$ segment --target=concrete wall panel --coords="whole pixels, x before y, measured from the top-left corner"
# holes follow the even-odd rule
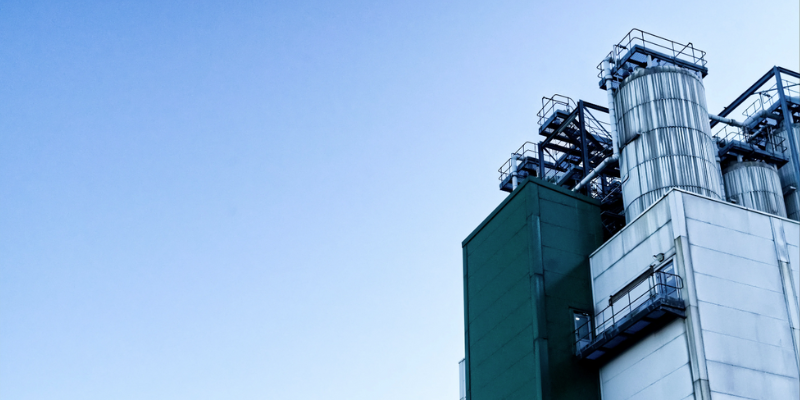
[[[630,397],[629,400],[676,400],[680,399],[693,398],[693,389],[691,375],[691,370],[688,363],[683,365],[663,378]]]
[[[680,377],[686,375],[678,371],[685,367],[688,368],[689,359],[686,344],[686,338],[682,321],[677,320],[648,336],[601,368],[600,374],[603,390],[603,399],[624,400],[634,398],[650,387],[655,387],[655,391],[661,391],[669,387],[681,388],[681,384],[674,382]],[[664,399],[681,399],[692,392],[691,385],[691,378],[683,384],[683,389],[666,393]]]
[[[697,246],[715,250],[736,256],[768,264],[775,264],[776,258],[773,240],[730,229],[700,221],[687,218],[686,222],[690,243]],[[766,226],[771,229],[768,219],[764,219]],[[718,207],[726,207],[723,203]],[[721,214],[721,209],[716,212]]]
[[[787,312],[783,294],[707,275],[695,274],[698,300],[729,307],[778,319],[787,319]]]
[[[769,400],[786,399],[797,399],[800,395],[797,379],[730,365],[709,360],[708,366],[710,389],[715,392],[747,399]]]
[[[788,350],[794,349],[787,319],[780,319],[705,302],[700,300],[699,309],[704,332],[718,333],[751,341],[779,347]]]
[[[593,282],[593,300],[597,311],[606,307],[610,296],[635,278],[648,267],[654,254],[675,249],[675,230],[685,225],[686,263],[683,270],[693,274],[683,280],[693,283],[693,289],[684,300],[688,307],[697,307],[692,326],[700,333],[693,338],[698,347],[690,347],[686,331],[687,320],[678,319],[641,340],[603,365],[600,372],[603,399],[678,399],[693,398],[692,380],[707,379],[714,400],[747,399],[794,399],[800,395],[800,380],[781,273],[778,264],[772,222],[778,222],[785,234],[795,287],[800,289],[800,225],[761,213],[684,192],[675,191],[624,229],[591,256],[591,270]],[[697,365],[690,364],[689,351],[693,357],[700,357]]]
[[[598,276],[594,276],[593,296],[595,304],[595,311],[598,312],[606,307],[609,296],[617,292],[647,269],[652,261],[655,254],[667,252],[674,247],[673,234],[670,223],[666,223],[649,236],[641,240],[636,247],[632,248],[624,254],[622,258],[609,267],[603,268],[603,272]],[[643,217],[648,216],[644,213]]]
[[[762,371],[770,374],[781,375],[794,378],[798,378],[797,364],[794,358],[794,350],[743,339],[704,330],[703,335],[707,360],[754,370]]]
[[[763,263],[702,247],[691,246],[694,272],[714,276],[719,278],[752,286],[780,293],[783,291],[780,272],[776,265]]]
[[[683,199],[686,218],[704,222],[728,229],[771,240],[772,236],[771,228],[769,222],[769,216],[724,203],[697,196],[689,195],[684,195]]]

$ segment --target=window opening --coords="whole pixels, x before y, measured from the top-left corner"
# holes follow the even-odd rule
[[[591,319],[590,314],[582,311],[573,311],[573,317],[575,329],[575,340],[579,349],[587,345],[591,342]]]
[[[678,286],[676,278],[674,265],[671,259],[656,271],[655,275],[657,283],[656,286],[656,290],[668,297],[678,298]]]

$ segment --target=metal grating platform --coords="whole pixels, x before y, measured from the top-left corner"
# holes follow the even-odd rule
[[[614,354],[634,343],[652,329],[662,325],[677,317],[685,318],[685,303],[680,297],[680,290],[683,286],[681,278],[677,275],[660,271],[650,271],[629,284],[625,289],[611,297],[609,306],[597,314],[594,319],[596,324],[593,330],[588,328],[593,321],[589,321],[576,329],[576,355],[582,359],[597,361]]]

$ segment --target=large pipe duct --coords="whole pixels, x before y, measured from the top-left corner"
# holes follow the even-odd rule
[[[610,164],[617,161],[620,157],[616,154],[609,157],[604,160],[574,187],[570,190],[576,191],[588,183],[593,179],[601,172]]]
[[[518,185],[518,154],[514,153],[510,161],[511,162],[510,169],[512,180],[512,191],[516,189]]]
[[[709,113],[708,115],[709,119],[729,125],[747,129],[751,129],[762,119],[767,118],[778,122],[782,121],[782,117],[773,113],[781,104],[780,102],[776,102],[767,109],[763,109],[752,115],[743,122],[739,122],[736,120],[723,117]],[[800,98],[787,96],[787,100],[796,104],[800,104]]]
[[[745,125],[733,119],[726,118],[722,117],[709,113],[708,115],[709,119],[723,123],[729,125],[738,127],[743,128]]]

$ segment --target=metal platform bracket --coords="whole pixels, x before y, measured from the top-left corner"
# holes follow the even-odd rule
[[[580,359],[598,360],[621,350],[641,337],[650,329],[676,317],[685,317],[685,303],[680,297],[680,290],[683,286],[682,279],[677,275],[661,271],[649,271],[630,283],[622,290],[610,298],[608,307],[596,314],[594,320],[595,324],[594,329],[590,329],[592,321],[587,321],[575,330],[576,346],[576,354]]]
[[[637,29],[632,29],[619,43],[614,45],[612,51],[607,55],[613,62],[611,73],[613,81],[620,81],[627,77],[633,69],[656,64],[668,64],[695,71],[704,77],[708,74],[705,57],[705,52],[695,48],[691,42],[683,44]],[[597,67],[600,80],[599,85],[603,90],[607,89],[607,83],[602,74],[602,61]]]

